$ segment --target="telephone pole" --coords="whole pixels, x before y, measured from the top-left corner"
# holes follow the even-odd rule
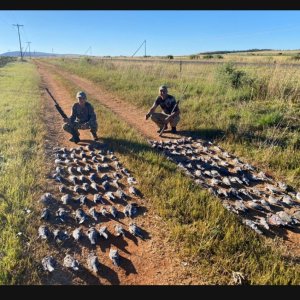
[[[31,42],[27,42],[27,43],[29,47],[29,54],[31,60],[31,58],[30,45]]]
[[[22,48],[21,43],[20,35],[19,28],[21,26],[25,26],[23,25],[17,24],[13,24],[13,26],[17,26],[18,30],[19,42],[20,46],[20,50],[21,60],[23,60]]]

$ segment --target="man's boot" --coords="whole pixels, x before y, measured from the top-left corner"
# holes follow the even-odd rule
[[[92,136],[95,142],[96,141],[99,139],[96,132],[91,132]]]
[[[77,144],[79,141],[80,143],[80,140],[78,132],[77,132],[74,130],[72,130],[71,135],[72,133],[72,137],[68,140]]]
[[[74,135],[68,140],[75,143],[76,143],[76,144],[80,142],[80,140],[79,136],[75,135]]]

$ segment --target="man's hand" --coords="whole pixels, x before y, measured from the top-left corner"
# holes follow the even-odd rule
[[[69,118],[65,118],[63,119],[64,123],[68,123],[69,122]]]
[[[85,123],[81,125],[80,128],[84,130],[89,128],[89,124],[87,123]]]
[[[151,116],[150,115],[148,112],[145,117],[147,121],[147,119]]]
[[[170,122],[171,117],[168,117],[166,118],[164,123],[167,124],[168,124],[169,120]]]

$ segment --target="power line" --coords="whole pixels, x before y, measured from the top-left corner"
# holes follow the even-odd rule
[[[145,45],[145,57],[146,55],[146,40],[144,40],[142,44],[140,46],[135,52],[132,56],[133,57],[140,49],[143,45],[144,43]]]
[[[24,25],[17,24],[13,24],[13,26],[17,26],[18,30],[19,42],[20,46],[20,50],[21,60],[23,59],[22,48],[21,44],[21,40],[20,36],[19,27],[24,26]]]

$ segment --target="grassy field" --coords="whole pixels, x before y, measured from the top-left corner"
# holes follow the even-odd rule
[[[35,69],[31,63],[8,63],[0,69],[0,285],[13,284],[39,283],[33,248],[34,242],[37,236],[37,230],[34,226],[37,222],[36,202],[41,191],[44,178],[45,170],[43,163],[43,141],[44,137],[43,124],[41,120],[41,103],[39,87],[39,78]]]
[[[297,90],[297,84],[292,85],[290,80],[299,80],[287,70],[251,69],[236,70],[227,65],[220,69],[213,66],[206,66],[196,70],[194,66],[188,71],[198,76],[180,74],[170,66],[163,68],[158,64],[95,62],[86,58],[78,61],[62,59],[52,61],[56,64],[93,81],[116,93],[124,100],[143,108],[148,108],[157,94],[157,89],[160,84],[165,83],[170,86],[170,93],[178,96],[182,87],[188,84],[188,90],[182,103],[183,120],[180,125],[180,130],[190,130],[192,135],[214,139],[231,151],[262,167],[268,168],[278,175],[284,177],[296,185],[298,175],[295,174],[299,164],[299,155],[296,145],[291,143],[292,139],[297,137],[297,131],[287,126],[289,119],[297,116],[297,101],[290,93],[287,97],[284,90],[289,86]],[[90,100],[99,115],[106,120],[101,123],[101,135],[106,143],[112,148],[130,170],[134,170],[134,175],[140,183],[141,190],[153,208],[167,223],[171,231],[170,242],[177,248],[182,258],[192,263],[197,274],[206,280],[207,284],[228,284],[232,271],[239,271],[247,274],[250,284],[299,284],[299,266],[293,258],[289,257],[288,252],[280,239],[271,240],[257,235],[251,230],[242,225],[239,219],[225,210],[217,199],[195,185],[193,181],[177,171],[174,164],[152,150],[145,139],[108,111],[98,105],[94,98]],[[65,79],[57,77],[69,90],[71,96],[79,89]],[[278,143],[283,138],[287,138],[286,143]],[[234,82],[234,77],[241,78]]]

